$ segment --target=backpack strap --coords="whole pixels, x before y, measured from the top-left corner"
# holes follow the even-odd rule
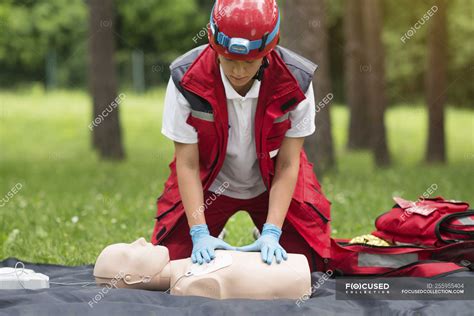
[[[474,232],[453,229],[448,227],[444,227],[443,224],[454,218],[468,218],[474,214],[474,210],[472,209],[465,212],[461,212],[450,214],[444,217],[436,224],[435,231],[436,236],[441,242],[448,243],[462,242],[464,240],[450,239],[443,239],[442,234],[441,236],[442,231],[462,235],[466,235],[472,237],[469,239],[474,239]],[[474,225],[474,220],[473,223],[466,223],[466,225]]]

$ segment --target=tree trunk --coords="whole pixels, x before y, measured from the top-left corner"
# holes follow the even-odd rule
[[[386,106],[385,83],[384,54],[384,50],[381,37],[382,25],[381,13],[379,0],[362,0],[362,15],[364,23],[364,36],[366,39],[366,45],[365,49],[366,55],[366,60],[370,62],[366,66],[367,86],[369,113],[370,137],[371,147],[374,153],[375,159],[376,166],[386,166],[390,164],[390,160],[386,138],[386,133],[384,121],[384,114]]]
[[[92,131],[92,140],[93,146],[99,153],[102,158],[111,159],[124,159],[124,152],[121,137],[121,130],[119,118],[119,104],[123,99],[124,95],[117,96],[117,78],[114,57],[115,48],[114,35],[114,4],[113,0],[89,0],[89,7],[90,14],[89,25],[89,87],[93,103],[93,114],[92,123],[88,126]]]
[[[438,0],[434,3],[438,8],[431,21],[430,30],[428,33],[428,62],[426,74],[426,95],[428,107],[429,122],[428,139],[426,158],[427,162],[446,162],[445,143],[444,108],[446,100],[446,70],[447,48],[448,43],[447,38],[447,23],[446,18],[447,4],[445,0]]]
[[[321,177],[322,173],[331,168],[335,167],[335,160],[329,108],[331,104],[323,103],[322,100],[331,96],[331,85],[329,68],[328,49],[328,33],[325,21],[325,0],[295,0],[293,1],[285,1],[282,7],[282,25],[281,29],[282,37],[282,44],[290,49],[315,62],[319,67],[315,74],[314,84],[316,108],[316,131],[313,135],[306,137],[304,146],[310,161],[314,163],[315,173]]]
[[[368,111],[366,83],[366,77],[365,73],[369,70],[369,66],[364,57],[365,44],[364,43],[361,0],[352,0],[350,1],[345,1],[344,16],[345,49],[344,53],[345,57],[345,86],[346,98],[350,114],[350,118],[347,147],[350,149],[370,149],[370,125],[367,124],[369,116]]]

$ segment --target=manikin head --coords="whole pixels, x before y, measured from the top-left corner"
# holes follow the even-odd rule
[[[93,273],[98,284],[109,284],[119,288],[135,288],[155,290],[165,290],[169,288],[169,263],[170,259],[168,250],[165,246],[153,245],[147,241],[142,237],[131,243],[119,243],[110,245],[103,249],[96,261]]]

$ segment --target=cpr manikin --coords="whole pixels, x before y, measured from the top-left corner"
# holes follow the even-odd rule
[[[288,259],[278,264],[274,262],[270,265],[263,262],[259,252],[246,252],[223,250],[217,250],[215,259],[202,265],[193,264],[190,258],[170,261],[167,247],[151,244],[142,237],[131,243],[120,243],[109,245],[101,252],[96,261],[94,271],[96,283],[104,285],[108,284],[116,287],[165,291],[169,289],[172,295],[192,295],[220,299],[236,298],[259,299],[297,299],[311,292],[311,279],[309,266],[306,257],[300,254],[288,254]]]

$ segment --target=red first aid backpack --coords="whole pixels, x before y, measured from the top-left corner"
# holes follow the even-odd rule
[[[439,196],[435,198],[420,200],[416,202],[407,201],[397,197],[393,198],[397,203],[391,210],[379,216],[375,221],[376,230],[372,234],[393,244],[408,244],[437,247],[464,240],[474,240],[474,210],[468,210],[470,204],[460,201],[446,200]]]
[[[376,246],[364,244],[350,244],[348,239],[331,239],[331,259],[329,262],[328,268],[333,271],[336,276],[346,276],[361,275],[382,277],[408,276],[419,277],[440,277],[454,272],[474,270],[474,241],[465,241],[451,244],[440,247],[408,246],[394,245],[396,246]]]
[[[386,240],[395,245],[389,246],[376,246],[364,244],[351,244],[348,239],[331,239],[331,257],[327,267],[337,276],[346,276],[359,275],[383,277],[409,276],[418,277],[439,277],[456,272],[474,270],[474,237],[473,233],[474,221],[474,211],[468,211],[469,203],[446,200],[440,197],[415,203],[396,198],[397,204],[388,212],[383,214],[376,219],[377,230],[371,234]]]

